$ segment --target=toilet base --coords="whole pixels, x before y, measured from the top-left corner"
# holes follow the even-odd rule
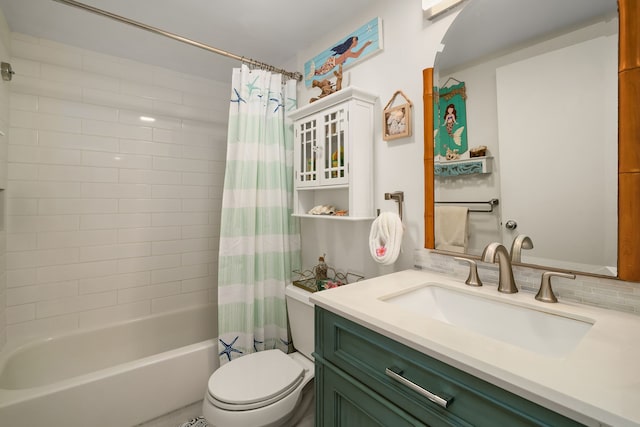
[[[302,397],[292,417],[286,423],[282,424],[287,427],[315,427],[315,401],[314,382],[310,381],[305,387],[302,392]]]

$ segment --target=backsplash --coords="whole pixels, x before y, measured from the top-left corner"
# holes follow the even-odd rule
[[[89,327],[215,301],[220,210],[226,152],[226,121],[230,85],[15,33],[12,37],[12,66],[16,73],[10,87],[10,126],[7,204],[7,255],[6,330],[8,342],[84,327]]]
[[[596,277],[577,275],[575,280],[556,277],[552,279],[553,289],[558,299],[580,303],[640,315],[640,284],[636,283]],[[419,249],[414,252],[415,267],[418,268],[431,270],[450,275],[462,280],[466,280],[469,269],[468,264],[457,261],[451,256],[447,256],[423,249]],[[526,267],[514,266],[513,271],[519,289],[525,292],[537,293],[540,285],[541,275],[546,270],[542,270]],[[478,269],[480,277],[485,285],[497,286],[498,278],[498,265],[478,262]]]

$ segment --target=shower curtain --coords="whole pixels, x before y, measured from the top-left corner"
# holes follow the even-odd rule
[[[285,285],[291,281],[292,270],[300,267],[300,247],[299,224],[291,215],[293,200],[293,127],[285,114],[296,107],[296,83],[293,79],[283,84],[281,75],[262,70],[251,70],[245,65],[233,71],[229,117],[226,166],[222,204],[218,272],[218,305],[219,329],[218,346],[221,365],[237,357],[258,351],[276,348],[288,352],[289,343],[284,293]]]

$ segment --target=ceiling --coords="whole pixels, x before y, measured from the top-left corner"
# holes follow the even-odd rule
[[[467,3],[443,38],[446,55],[439,54],[436,59],[437,65],[441,70],[449,70],[462,65],[471,63],[491,53],[508,51],[517,46],[521,46],[535,40],[543,39],[549,35],[561,33],[601,19],[617,16],[617,0],[474,0]]]
[[[244,0],[223,1],[201,0],[81,0],[85,4],[239,55],[280,67],[293,59],[297,53],[334,28],[339,28],[362,15],[362,10],[371,7],[379,0],[325,0],[319,5],[308,1],[292,0],[272,0],[268,1]],[[231,81],[231,68],[238,65],[237,61],[101,16],[51,0],[0,0],[0,6],[12,31],[117,56],[131,59],[221,81]],[[312,12],[310,5],[317,5]]]
[[[299,0],[232,0],[80,0],[90,6],[242,56],[280,67],[295,63],[295,55],[334,28],[342,28],[362,16],[367,17],[366,10],[385,0],[325,0],[311,12],[312,2]],[[239,62],[120,22],[51,0],[0,0],[0,6],[12,31],[167,68],[220,81],[230,81],[232,68]],[[487,54],[486,46],[499,50],[523,42],[523,38],[540,37],[541,33],[591,20],[596,16],[616,11],[617,0],[474,0],[465,2],[464,8],[444,38],[448,51],[455,50],[456,55],[438,56],[438,66],[447,69],[457,64],[441,62],[456,58],[457,63],[465,63]],[[499,26],[492,21],[496,16],[501,21]]]

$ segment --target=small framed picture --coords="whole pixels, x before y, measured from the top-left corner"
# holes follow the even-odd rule
[[[407,103],[383,110],[383,139],[387,141],[399,138],[407,137],[411,135],[411,104]]]

